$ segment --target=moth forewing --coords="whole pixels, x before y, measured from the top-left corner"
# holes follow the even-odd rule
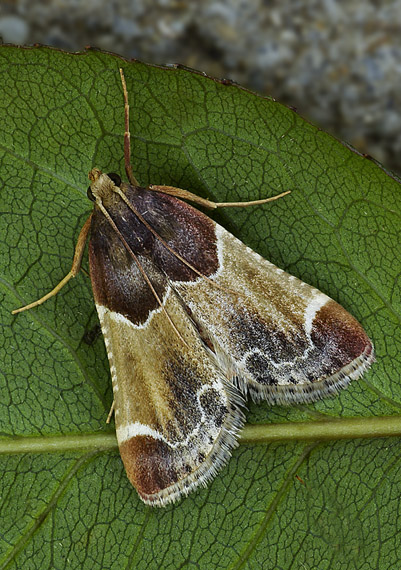
[[[133,325],[132,320],[96,304],[109,356],[114,391],[116,432],[122,458],[129,478],[144,501],[149,504],[163,505],[173,501],[194,488],[209,481],[214,475],[219,466],[229,458],[229,451],[236,443],[238,430],[243,425],[244,417],[240,407],[242,400],[224,376],[214,355],[205,349],[202,341],[175,293],[170,289],[165,299],[165,307],[178,328],[191,347],[191,351],[183,350],[180,338],[172,333],[162,311],[157,312],[143,327]]]
[[[118,443],[128,476],[145,502],[160,505],[166,504],[211,479],[229,456],[230,450],[237,443],[237,432],[245,420],[240,407],[244,400],[232,383],[231,372],[222,368],[218,358],[174,288],[175,281],[197,281],[200,277],[164,246],[160,247],[160,241],[137,217],[124,201],[107,196],[107,188],[114,191],[106,175],[95,174],[92,184],[92,195],[108,204],[107,212],[122,236],[122,240],[101,209],[94,206],[89,247],[90,270],[95,300],[110,362],[115,402],[115,417]],[[217,267],[216,246],[210,236],[215,224],[201,213],[173,197],[140,188],[124,187],[124,191],[136,210],[142,213],[159,212],[155,224],[171,245],[187,258],[189,264],[206,275]],[[183,237],[194,227],[203,233],[195,250],[187,252],[188,241]],[[157,293],[153,295],[143,277],[141,267]]]
[[[336,392],[361,375],[374,359],[372,343],[359,323],[343,308],[323,293],[279,269],[261,257],[209,218],[178,198],[187,198],[207,207],[219,206],[185,191],[168,186],[139,187],[130,164],[129,106],[124,76],[120,69],[125,106],[124,158],[129,184],[122,182],[118,175],[107,175],[95,168],[88,174],[91,181],[88,195],[94,202],[93,212],[81,232],[70,273],[52,292],[26,308],[37,305],[56,293],[79,269],[86,237],[90,227],[89,258],[92,287],[109,359],[113,386],[116,430],[121,455],[129,478],[145,503],[160,506],[173,502],[214,477],[237,444],[238,432],[244,421],[243,408],[246,396],[282,404],[313,401]]]
[[[254,400],[265,399],[271,403],[288,404],[300,402],[311,402],[328,395],[335,394],[352,380],[358,378],[374,359],[372,343],[359,323],[342,307],[323,293],[281,270],[244,245],[241,241],[216,224],[215,228],[220,268],[211,278],[221,287],[213,288],[201,281],[195,287],[190,284],[180,283],[176,286],[183,300],[189,307],[195,319],[199,319],[199,325],[209,331],[210,337],[214,339],[216,353],[221,354],[224,361],[228,359],[235,370],[241,392],[250,394]],[[219,311],[207,311],[212,306],[219,307]],[[237,291],[237,297],[230,292]]]

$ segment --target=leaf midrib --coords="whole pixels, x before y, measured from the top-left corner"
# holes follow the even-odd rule
[[[269,424],[247,424],[240,433],[240,444],[257,444],[288,441],[323,441],[365,438],[392,437],[401,437],[401,415],[380,416],[365,418],[345,418],[326,420]],[[106,451],[118,448],[115,433],[105,433],[97,434],[75,434],[47,436],[13,437],[0,438],[0,454],[47,453],[57,452],[102,450]]]

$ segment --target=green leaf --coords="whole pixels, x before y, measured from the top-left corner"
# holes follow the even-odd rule
[[[1,314],[0,441],[1,480],[0,487],[0,568],[36,569],[209,568],[290,569],[296,568],[343,569],[397,568],[400,541],[399,497],[401,489],[400,446],[398,438],[377,439],[374,435],[401,434],[400,182],[376,164],[303,120],[293,111],[272,100],[185,69],[150,66],[94,51],[73,55],[46,48],[23,49],[0,47],[1,88],[0,107]],[[228,465],[209,487],[166,509],[153,509],[142,504],[125,476],[114,440],[114,428],[104,422],[112,400],[108,367],[102,339],[93,334],[97,323],[88,277],[82,273],[49,302],[14,317],[9,311],[43,296],[69,271],[76,237],[92,206],[86,199],[87,174],[94,165],[106,171],[123,172],[123,102],[118,67],[124,67],[130,98],[134,172],[140,182],[172,184],[219,201],[257,199],[291,189],[290,195],[270,205],[244,210],[227,210],[218,214],[219,221],[253,248],[279,266],[329,294],[359,319],[375,343],[377,361],[366,375],[339,396],[316,404],[288,409],[251,404],[248,420],[257,426],[244,432],[245,438]]]

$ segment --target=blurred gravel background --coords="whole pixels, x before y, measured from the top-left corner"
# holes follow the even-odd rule
[[[168,0],[85,0],[44,0],[40,2],[29,0],[0,1],[0,35],[5,43],[25,44],[42,43],[70,51],[79,51],[90,45],[131,58],[154,63],[181,63],[220,78],[230,78],[249,88],[296,107],[303,116],[382,162],[391,169],[401,171],[401,0],[352,0],[347,2],[338,0],[219,0],[180,1]]]

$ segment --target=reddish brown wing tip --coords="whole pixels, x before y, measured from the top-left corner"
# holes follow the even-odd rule
[[[155,506],[163,506],[175,502],[195,489],[208,484],[230,457],[232,449],[238,445],[238,433],[244,423],[245,417],[241,410],[235,406],[227,416],[226,421],[207,456],[200,453],[195,443],[189,444],[181,442],[181,446],[176,447],[150,435],[136,435],[120,444],[120,453],[123,460],[128,477],[143,501],[147,504]]]
[[[270,385],[259,391],[250,389],[251,396],[257,401],[265,399],[272,404],[288,405],[296,403],[310,403],[329,396],[335,395],[352,381],[359,379],[374,361],[374,351],[372,342],[358,321],[341,306],[333,300],[328,300],[318,311],[313,320],[311,330],[311,340],[315,354],[304,361],[304,366],[308,365],[309,380],[302,383]]]
[[[317,314],[313,322],[312,333],[312,339],[315,345],[322,350],[323,355],[326,352],[330,354],[332,373],[344,367],[364,354],[366,360],[371,360],[373,357],[373,346],[371,341],[362,327],[357,320],[335,301],[331,300],[322,307]]]
[[[134,436],[120,445],[120,453],[129,479],[138,492],[141,497],[146,497],[150,495],[154,495],[177,482],[178,478],[177,472],[172,463],[170,450],[167,444],[150,436]]]

